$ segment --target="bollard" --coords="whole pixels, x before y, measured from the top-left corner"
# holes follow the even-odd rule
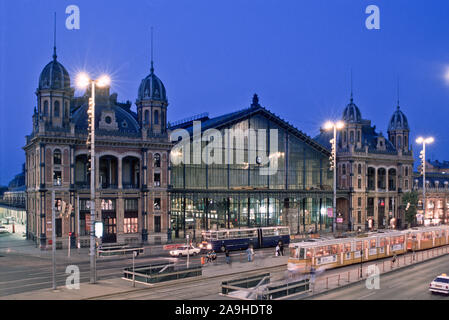
[[[328,276],[326,279],[326,289],[328,289]]]
[[[337,286],[341,285],[339,284],[340,282],[340,274],[338,274]]]
[[[350,281],[350,271],[348,271],[348,284]]]
[[[382,271],[383,272],[385,272],[385,261],[383,261],[382,266],[383,264]]]

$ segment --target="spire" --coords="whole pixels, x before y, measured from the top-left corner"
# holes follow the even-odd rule
[[[397,110],[401,109],[400,108],[400,105],[399,100],[400,102],[399,95],[399,78],[398,76],[397,85]]]
[[[353,80],[352,69],[351,67],[350,76],[350,86],[351,90],[350,97],[350,102],[353,103]]]
[[[56,11],[54,14],[54,42],[53,59],[55,60],[57,59],[56,48]]]
[[[152,75],[154,72],[153,55],[153,27],[151,27],[151,68],[150,70]]]

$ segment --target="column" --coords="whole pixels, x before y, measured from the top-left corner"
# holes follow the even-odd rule
[[[123,188],[122,181],[123,176],[122,163],[123,158],[121,157],[119,157],[118,160],[118,189],[122,189]],[[112,178],[112,175],[111,176]]]
[[[142,181],[142,196],[143,200],[142,207],[142,242],[145,243],[148,241],[148,198],[147,175],[147,168],[148,162],[147,149],[143,147],[142,152],[142,171],[141,169],[143,179],[141,179]]]
[[[40,189],[39,187],[40,195],[40,243],[41,249],[45,249],[46,245],[46,218],[45,191],[46,193],[45,186],[45,145],[41,143],[39,148],[40,166]]]

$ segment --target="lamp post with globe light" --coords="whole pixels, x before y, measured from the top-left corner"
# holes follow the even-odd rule
[[[421,163],[421,173],[423,176],[423,202],[422,200],[423,206],[423,219],[427,218],[426,217],[426,182],[425,178],[426,170],[426,154],[425,156],[426,150],[426,144],[430,144],[434,142],[434,138],[432,137],[425,138],[421,137],[419,137],[416,141],[416,143],[421,144],[423,145],[423,149],[420,153]]]
[[[100,89],[107,86],[111,83],[110,76],[104,75],[96,80],[91,79],[86,73],[81,73],[77,75],[76,84],[79,89],[85,89],[91,84],[91,97],[89,98],[88,115],[88,133],[87,146],[90,151],[90,183],[91,199],[90,210],[91,214],[90,239],[90,283],[92,284],[96,283],[96,245],[95,236],[100,237],[101,235],[95,234],[96,226],[95,185],[95,89],[97,85]]]
[[[330,168],[333,172],[333,212],[332,214],[333,218],[332,228],[332,232],[336,232],[336,194],[337,184],[336,155],[336,140],[337,130],[344,128],[344,122],[341,121],[335,122],[328,121],[324,127],[325,130],[329,130],[333,129],[333,138],[330,142],[332,146],[332,150],[330,160]]]

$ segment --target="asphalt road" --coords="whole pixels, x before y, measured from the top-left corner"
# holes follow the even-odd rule
[[[25,292],[48,288],[52,288],[52,264],[51,255],[47,251],[43,257],[36,256],[36,252],[39,253],[39,249],[36,249],[25,240],[18,237],[6,237],[4,236],[0,238],[0,297]],[[80,283],[90,282],[90,264],[89,257],[85,249],[80,256],[76,250],[72,250],[72,258],[67,258],[66,253],[68,251],[57,250],[57,274],[56,278],[57,286],[65,285],[68,274],[65,273],[67,266],[72,265],[76,265],[80,271]],[[123,276],[123,269],[126,267],[132,267],[132,255],[124,256],[113,256],[97,258],[97,279],[102,280],[121,277]],[[186,264],[188,257],[170,257],[168,251],[150,252],[152,250],[145,250],[145,253],[140,255],[135,260],[136,267],[154,264],[165,263]],[[246,259],[246,255],[242,252],[235,252],[231,254],[233,262]],[[189,261],[190,265],[200,264],[200,256],[190,256]],[[224,254],[218,254],[216,263],[221,264],[225,264],[225,259]],[[270,249],[262,249],[268,254],[274,250]],[[34,255],[27,254],[34,251]]]
[[[441,257],[410,267],[389,273],[380,276],[380,289],[366,289],[365,281],[359,284],[348,287],[335,290],[328,293],[319,295],[311,298],[313,300],[449,300],[449,296],[441,294],[433,294],[428,290],[430,282],[438,275],[445,273],[449,274],[449,254]]]

